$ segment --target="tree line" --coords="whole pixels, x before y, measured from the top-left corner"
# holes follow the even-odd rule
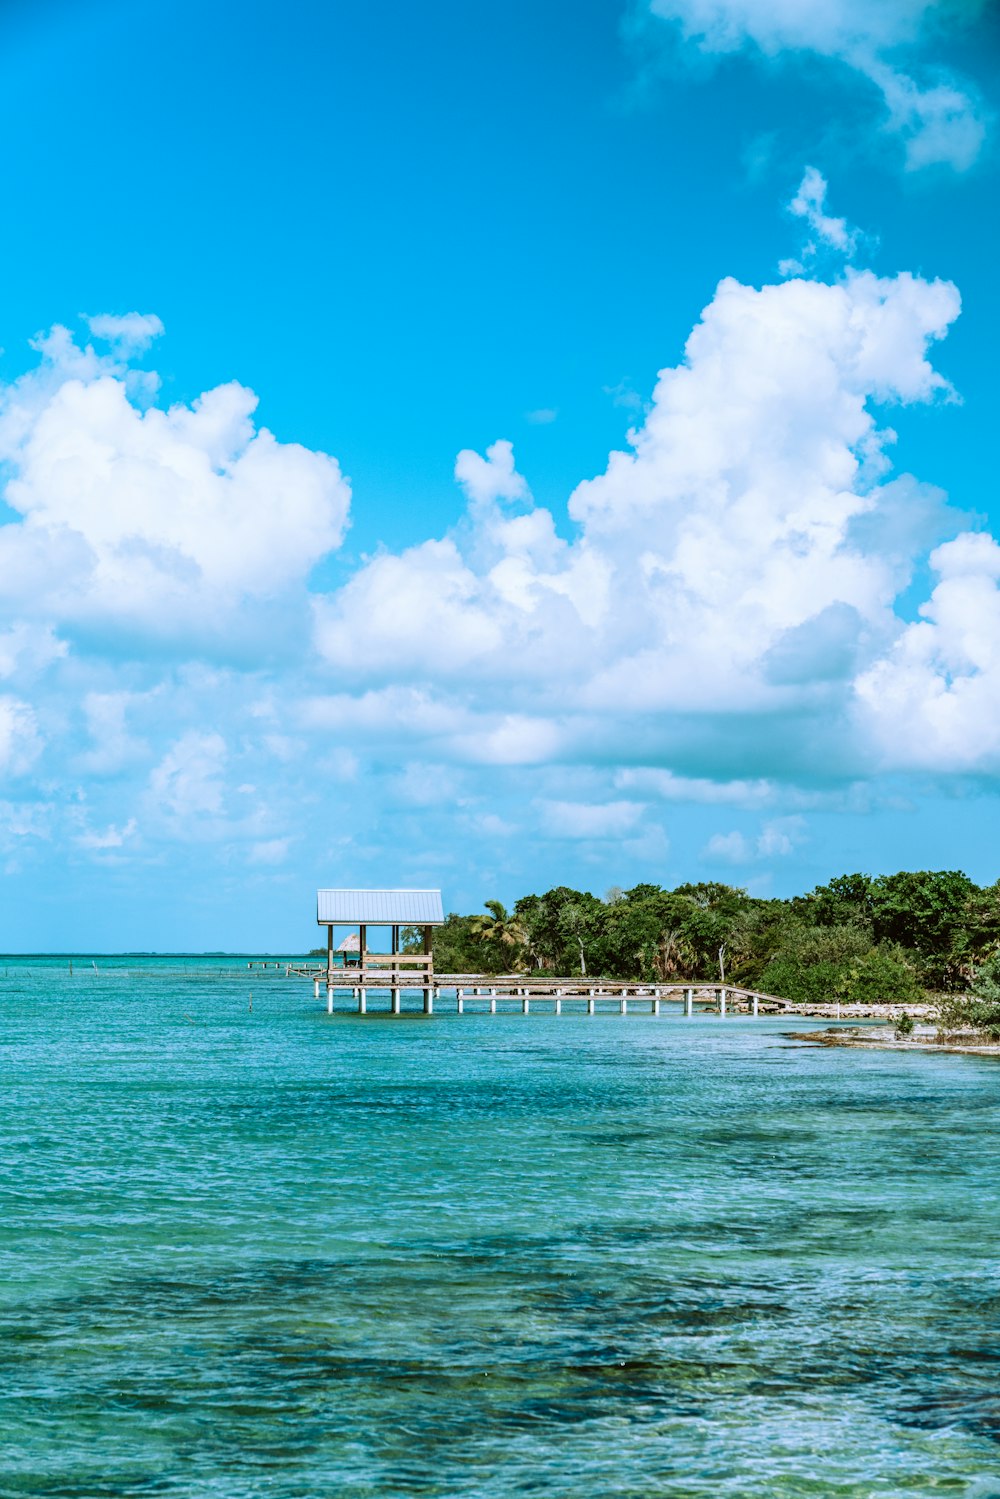
[[[434,938],[435,968],[440,972],[531,972],[668,982],[716,979],[805,1002],[919,1002],[931,994],[962,993],[994,984],[1000,996],[1000,882],[981,888],[960,871],[920,871],[874,876],[858,873],[838,876],[806,894],[786,899],[765,899],[722,883],[687,883],[670,890],[651,883],[609,890],[603,897],[564,886],[519,898],[509,910],[497,900],[486,901],[483,914],[450,914]]]

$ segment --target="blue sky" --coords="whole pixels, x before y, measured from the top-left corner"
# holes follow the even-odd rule
[[[763,893],[790,893],[847,868],[954,867],[994,880],[1000,666],[995,427],[998,16],[995,7],[930,0],[654,0],[372,7],[48,2],[0,9],[3,255],[0,289],[0,947],[282,948],[307,941],[316,884],[441,884],[450,909],[546,887],[723,878]]]

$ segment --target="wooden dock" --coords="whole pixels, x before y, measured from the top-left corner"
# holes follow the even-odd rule
[[[432,1015],[446,1005],[457,1013],[574,1013],[586,1015],[644,1013],[658,1016],[664,1006],[677,1006],[689,1018],[698,1013],[763,1015],[792,1013],[794,1006],[777,996],[731,984],[705,983],[662,984],[590,982],[586,979],[520,975],[500,976],[435,974],[428,971],[421,954],[413,957],[380,954],[378,962],[335,970],[331,984],[326,967],[287,965],[285,974],[312,980],[316,1000],[325,985],[327,1013],[334,1014],[339,998],[358,1013],[421,1014]]]

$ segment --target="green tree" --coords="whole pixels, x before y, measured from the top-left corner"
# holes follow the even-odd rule
[[[808,896],[792,898],[791,907],[793,912],[810,925],[835,926],[854,924],[870,926],[872,921],[872,878],[862,872],[833,877],[827,884],[817,886]]]
[[[896,944],[920,955],[922,977],[929,984],[948,985],[957,974],[964,945],[964,924],[975,885],[961,871],[916,871],[878,877],[871,882],[872,923],[876,942]]]

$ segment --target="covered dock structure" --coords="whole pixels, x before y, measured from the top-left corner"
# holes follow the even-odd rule
[[[326,928],[326,967],[327,1009],[332,1013],[335,987],[348,987],[356,993],[360,1013],[366,1010],[368,989],[389,990],[392,1013],[399,1013],[402,989],[422,990],[425,1012],[430,1013],[433,1002],[432,928],[445,924],[440,889],[329,889],[317,890],[317,924]],[[402,952],[401,934],[406,928],[420,933],[420,949]],[[368,940],[371,928],[389,932],[388,950],[371,948]],[[347,927],[348,936],[335,946],[335,934]],[[343,953],[344,968],[335,965],[334,952]]]

